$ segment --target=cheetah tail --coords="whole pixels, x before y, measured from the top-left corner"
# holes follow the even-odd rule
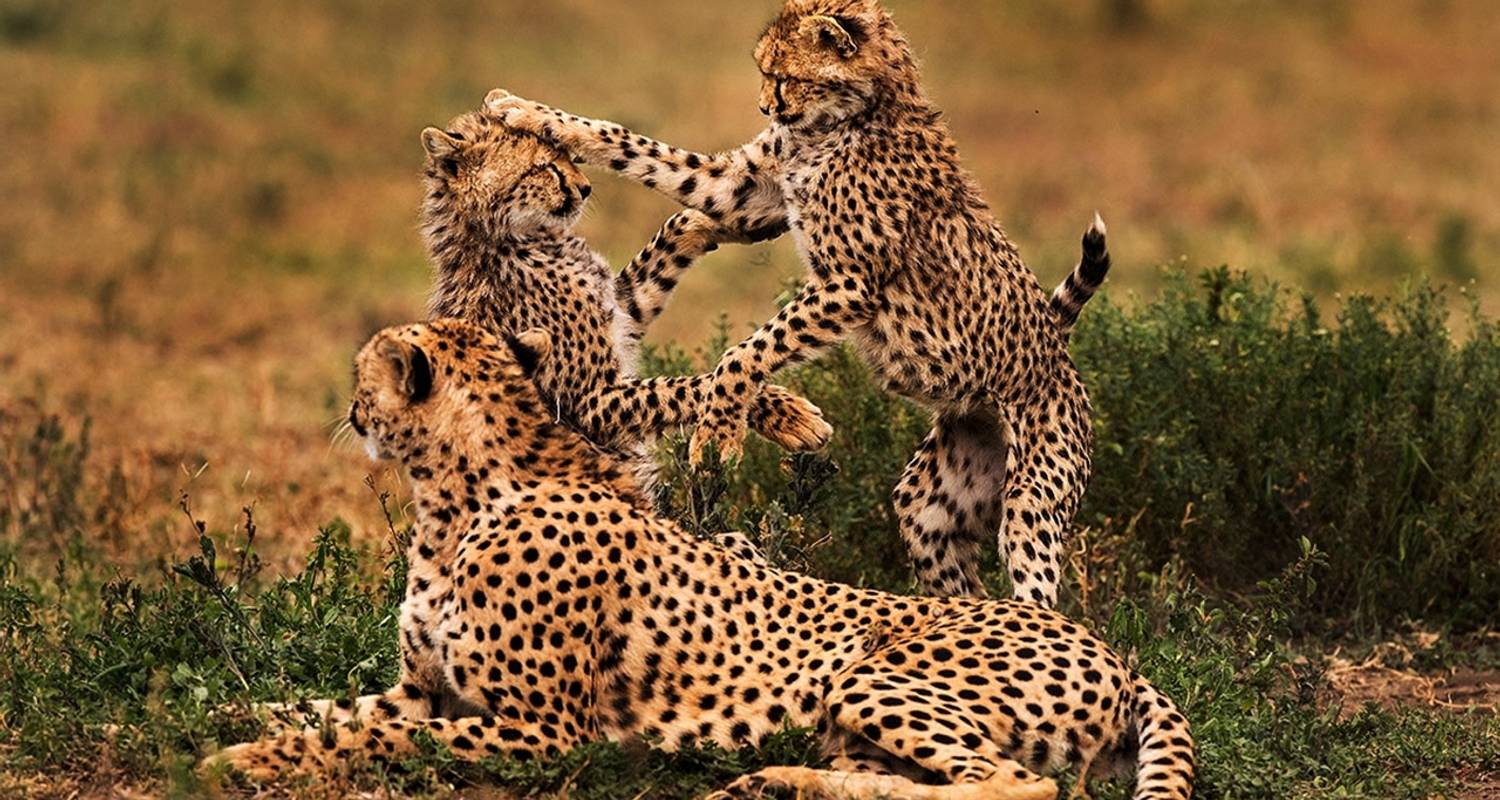
[[[1054,292],[1051,299],[1051,305],[1065,339],[1070,334],[1084,306],[1093,296],[1105,279],[1111,267],[1111,259],[1107,246],[1107,229],[1101,216],[1096,212],[1095,219],[1082,238],[1082,257],[1076,268]]]
[[[1172,701],[1137,674],[1135,701],[1133,711],[1139,749],[1137,759],[1137,783],[1132,800],[1188,800],[1192,797],[1195,768],[1195,747],[1187,721]]]

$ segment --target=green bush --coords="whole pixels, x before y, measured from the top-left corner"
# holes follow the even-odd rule
[[[87,770],[95,763],[107,730],[116,768],[152,773],[165,763],[185,767],[196,752],[216,742],[253,735],[256,729],[248,713],[221,713],[219,708],[230,701],[291,699],[311,693],[334,697],[380,690],[394,682],[397,664],[396,618],[405,582],[395,564],[384,577],[366,578],[371,557],[348,546],[348,528],[337,523],[321,531],[302,573],[260,586],[243,569],[218,563],[212,538],[201,538],[202,554],[143,585],[129,578],[100,579],[105,570],[98,564],[59,562],[52,582],[40,582],[21,574],[11,553],[0,559],[0,650],[0,740],[9,746],[7,757],[25,766]]]
[[[1455,341],[1441,296],[1421,285],[1395,300],[1350,299],[1332,326],[1324,324],[1311,301],[1221,270],[1204,274],[1197,288],[1181,277],[1169,283],[1161,299],[1133,313],[1103,302],[1089,311],[1074,344],[1097,410],[1096,470],[1079,522],[1099,528],[1101,538],[1128,538],[1148,570],[1176,557],[1216,596],[1241,597],[1297,557],[1299,541],[1307,538],[1328,558],[1297,625],[1309,628],[1355,625],[1373,633],[1411,617],[1459,627],[1489,626],[1500,603],[1500,447],[1500,329],[1473,312],[1465,340]]]
[[[1154,573],[1176,558],[1212,597],[1244,598],[1300,556],[1300,541],[1309,540],[1325,557],[1316,586],[1288,625],[1307,630],[1353,626],[1373,634],[1413,617],[1460,628],[1490,625],[1500,597],[1500,328],[1472,311],[1465,340],[1454,340],[1443,298],[1423,285],[1394,300],[1350,299],[1331,326],[1324,323],[1311,300],[1221,268],[1197,280],[1172,275],[1159,299],[1130,311],[1098,298],[1084,314],[1073,347],[1096,411],[1095,473],[1077,521],[1095,550],[1110,555],[1116,590],[1129,594],[1136,572]],[[751,442],[743,469],[728,478],[689,475],[668,458],[666,509],[682,517],[705,513],[688,488],[698,481],[720,482],[712,524],[699,530],[738,528],[781,543],[791,530],[805,551],[792,564],[840,580],[902,591],[912,585],[887,498],[897,476],[929,427],[928,414],[882,391],[851,352],[841,350],[787,377],[820,405],[839,431],[826,453],[787,459],[765,442]],[[671,352],[654,354],[654,370],[680,372],[710,362]],[[791,497],[785,474],[816,500]],[[721,352],[717,340],[702,353]]]
[[[1317,701],[1322,635],[1352,624],[1373,635],[1413,618],[1448,629],[1484,627],[1499,604],[1500,444],[1492,413],[1500,406],[1500,337],[1494,324],[1472,313],[1464,339],[1453,338],[1440,296],[1420,287],[1393,301],[1349,300],[1327,326],[1308,302],[1224,270],[1193,283],[1177,276],[1159,300],[1131,311],[1098,299],[1085,316],[1074,346],[1095,400],[1099,433],[1094,481],[1082,512],[1065,605],[1131,657],[1192,719],[1201,750],[1201,798],[1423,798],[1447,792],[1461,771],[1500,771],[1500,719],[1490,716],[1365,710],[1346,719]],[[391,527],[387,544],[352,545],[347,525],[322,530],[302,571],[282,577],[261,576],[250,515],[238,540],[194,522],[201,552],[189,560],[131,580],[101,562],[89,542],[112,533],[110,479],[94,481],[86,435],[33,408],[0,418],[0,631],[0,796],[11,782],[61,774],[199,793],[190,766],[220,744],[258,735],[250,702],[367,693],[389,686],[397,674],[396,619],[404,581],[403,532]],[[753,534],[775,563],[860,584],[910,592],[911,578],[889,509],[889,488],[928,426],[926,413],[881,391],[855,356],[842,350],[785,377],[821,404],[839,431],[827,453],[790,457],[754,440],[739,471],[689,470],[680,437],[662,447],[661,507],[702,536],[736,528]],[[788,731],[760,753],[701,750],[672,754],[597,743],[549,763],[457,765],[443,752],[355,777],[358,785],[420,795],[443,794],[450,785],[498,781],[522,796],[689,798],[763,763],[812,763],[817,741],[806,732]],[[693,359],[674,349],[653,353],[651,370],[677,373],[701,366],[724,345],[718,340]],[[1127,796],[1127,782],[1096,787],[1103,800]],[[1006,590],[990,551],[993,593]]]

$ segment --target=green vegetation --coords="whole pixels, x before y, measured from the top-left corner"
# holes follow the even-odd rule
[[[1449,337],[1444,303],[1423,287],[1390,302],[1351,299],[1331,325],[1284,291],[1221,270],[1172,280],[1161,299],[1131,313],[1102,301],[1087,312],[1075,345],[1093,391],[1100,422],[1098,470],[1085,510],[1066,605],[1128,653],[1192,718],[1202,752],[1202,798],[1421,798],[1457,795],[1465,776],[1500,771],[1500,719],[1477,711],[1342,709],[1328,702],[1322,655],[1333,643],[1356,649],[1412,620],[1449,633],[1482,629],[1499,601],[1500,512],[1483,500],[1500,496],[1500,430],[1489,414],[1500,405],[1500,332],[1476,315],[1463,342]],[[87,430],[27,407],[0,412],[0,606],[0,792],[64,794],[81,786],[129,783],[186,795],[208,790],[190,768],[215,746],[256,735],[250,702],[366,693],[394,680],[396,618],[404,578],[402,526],[392,521],[383,542],[355,544],[342,522],[321,529],[302,568],[276,578],[260,567],[253,511],[233,532],[212,530],[182,501],[181,529],[197,540],[198,555],[135,578],[101,560],[91,542],[115,523],[110,476],[96,477]],[[763,442],[754,442],[741,472],[686,471],[680,440],[664,448],[663,507],[695,531],[748,530],[778,563],[902,592],[911,586],[886,502],[890,483],[927,425],[923,414],[877,390],[854,358],[843,352],[790,375],[841,427],[828,453],[783,459]],[[763,763],[814,763],[817,741],[807,732],[787,731],[759,753],[645,751],[643,745],[594,744],[550,763],[457,765],[443,752],[354,776],[353,786],[417,795],[444,795],[454,786],[499,783],[519,796],[689,798]],[[651,360],[658,372],[687,368],[695,360],[667,349]],[[1128,796],[1124,782],[1098,786],[1101,799]],[[1471,657],[1460,649],[1432,657],[1453,665]],[[390,497],[373,492],[370,501],[392,518]],[[1332,638],[1352,625],[1366,636]]]
[[[1285,612],[1297,632],[1325,632],[1349,627],[1376,636],[1413,617],[1467,630],[1492,624],[1500,599],[1500,435],[1500,328],[1474,311],[1461,321],[1468,334],[1455,342],[1443,297],[1420,283],[1394,300],[1350,299],[1331,323],[1305,298],[1221,268],[1192,279],[1181,274],[1166,278],[1160,299],[1133,312],[1100,300],[1087,310],[1073,345],[1096,408],[1095,474],[1078,520],[1094,556],[1108,571],[1085,564],[1099,601],[1140,591],[1139,574],[1169,566],[1192,575],[1213,597],[1244,598],[1299,557],[1308,542],[1321,554],[1306,600]],[[794,564],[851,582],[904,589],[907,573],[893,519],[883,498],[930,424],[923,412],[878,390],[853,355],[842,352],[797,373],[794,381],[821,404],[840,429],[827,453],[790,459],[792,481],[783,480],[780,455],[768,445],[753,449],[746,468],[722,488],[725,513],[709,517],[701,500],[678,490],[673,509],[703,530],[765,528],[772,539],[805,549],[827,533],[835,543]],[[673,353],[657,369],[682,369],[691,362]]]

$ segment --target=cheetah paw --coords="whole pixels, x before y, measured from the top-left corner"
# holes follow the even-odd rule
[[[745,424],[744,415],[712,415],[701,421],[692,438],[689,449],[690,466],[699,467],[705,463],[707,454],[711,447],[717,453],[718,463],[723,466],[737,465],[743,459],[743,441],[745,433]]]
[[[768,783],[758,772],[737,779],[721,790],[708,795],[704,800],[754,800],[764,797],[766,791],[772,787]]]
[[[829,443],[834,432],[833,427],[826,421],[820,408],[808,400],[780,386],[768,385],[763,388],[754,405],[751,415],[758,433],[789,452],[808,452],[821,449]]]
[[[204,758],[198,766],[198,774],[204,777],[237,774],[257,784],[271,783],[281,774],[284,764],[281,757],[263,741],[234,745]]]
[[[556,112],[549,107],[520,97],[502,89],[494,89],[485,97],[485,109],[499,121],[503,126],[545,137],[549,129],[548,121],[556,117]]]

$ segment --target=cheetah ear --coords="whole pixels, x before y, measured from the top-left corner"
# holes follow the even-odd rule
[[[436,159],[448,158],[456,154],[459,150],[459,142],[446,132],[434,127],[428,127],[423,130],[421,135],[424,148],[428,155]]]
[[[393,339],[386,341],[382,347],[381,353],[391,364],[395,371],[397,384],[403,394],[412,405],[424,403],[431,395],[433,382],[433,374],[430,361],[426,353],[419,347],[411,343]]]
[[[490,91],[486,96],[484,103],[486,108],[491,109],[495,109],[502,105],[506,100],[512,96],[507,90],[498,88]]]
[[[862,24],[850,17],[839,17],[820,15],[810,15],[803,18],[800,24],[800,30],[805,35],[816,38],[819,43],[833,48],[841,58],[847,59],[855,55],[859,48],[859,40],[864,32]]]
[[[552,344],[551,335],[542,329],[529,329],[515,336],[508,336],[507,341],[523,371],[530,377],[535,374],[540,363],[550,355]]]

